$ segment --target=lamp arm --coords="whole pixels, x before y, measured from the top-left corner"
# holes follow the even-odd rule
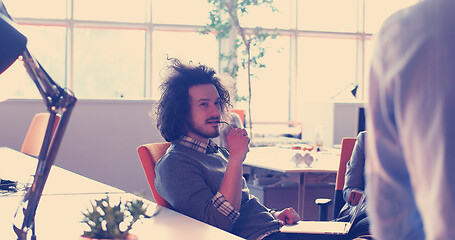
[[[27,233],[35,224],[35,213],[51,168],[55,162],[56,156],[73,109],[77,100],[71,92],[67,92],[56,83],[52,79],[42,67],[36,59],[32,57],[27,48],[22,55],[24,66],[37,87],[50,113],[50,116],[42,146],[38,159],[38,163],[32,184],[29,188],[16,212],[14,219],[13,228],[19,240],[23,240],[27,239]],[[61,118],[53,136],[52,135],[56,114],[61,112]]]
[[[0,74],[12,64],[18,56],[23,62],[25,68],[37,87],[41,95],[50,114],[49,120],[40,152],[38,158],[38,162],[33,181],[23,198],[15,214],[13,222],[13,228],[19,240],[26,240],[29,230],[32,229],[32,239],[36,239],[35,232],[35,218],[36,210],[49,174],[54,162],[73,109],[77,100],[73,93],[62,88],[53,80],[40,64],[32,55],[26,47],[26,39],[12,24],[11,16],[8,13],[2,1],[0,0],[0,31],[4,39],[0,39],[1,46],[0,50],[4,51],[8,54],[3,54],[1,59]],[[57,113],[61,113],[61,118],[53,136],[52,135]]]
[[[59,90],[49,76],[44,70],[38,62],[30,53],[27,47],[21,55],[22,56],[23,64],[27,71],[29,76],[31,77],[38,89],[45,102],[46,106],[54,105],[54,100],[59,94]]]
[[[27,48],[26,48],[22,54],[22,59],[25,67],[29,75],[32,79],[37,87],[47,107],[49,112],[54,112],[60,110],[65,111],[69,106],[73,105],[76,100],[72,93],[67,91],[61,87],[54,81],[52,79],[36,59],[32,56]]]

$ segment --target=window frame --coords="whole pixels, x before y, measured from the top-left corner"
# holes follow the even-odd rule
[[[355,78],[354,83],[359,86],[357,93],[357,100],[361,101],[366,98],[366,88],[368,79],[367,72],[368,55],[365,45],[371,42],[374,33],[365,32],[365,5],[367,0],[354,0],[357,4],[357,27],[356,32],[337,32],[306,30],[300,29],[298,25],[299,21],[298,0],[289,0],[291,5],[291,23],[289,29],[276,29],[266,28],[263,30],[273,33],[290,36],[289,48],[290,54],[289,78],[290,84],[289,97],[289,113],[288,120],[293,121],[297,120],[300,106],[299,102],[302,98],[299,90],[304,83],[305,79],[299,69],[298,60],[300,52],[299,38],[303,37],[324,38],[347,38],[356,41],[356,51]],[[160,97],[151,94],[155,91],[152,82],[159,79],[153,79],[154,71],[160,71],[160,69],[153,69],[152,56],[154,51],[153,38],[154,31],[185,31],[198,32],[202,30],[204,26],[196,25],[174,24],[156,23],[152,22],[152,10],[153,4],[151,0],[147,4],[148,10],[146,22],[138,22],[98,21],[74,19],[74,0],[67,0],[67,19],[45,19],[18,17],[14,20],[20,25],[58,26],[67,28],[66,47],[66,72],[65,87],[72,89],[74,86],[74,29],[79,28],[131,29],[137,29],[144,30],[146,39],[144,49],[146,50],[145,57],[145,69],[144,80],[143,99],[150,99],[155,100]],[[218,70],[220,64],[218,62],[218,66],[213,66]]]

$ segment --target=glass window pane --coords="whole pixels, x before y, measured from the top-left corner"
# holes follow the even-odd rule
[[[7,70],[0,75],[0,102],[5,100],[9,98],[41,98],[38,90],[36,86],[31,79],[27,73],[23,65],[22,61],[17,60],[14,64],[10,66]]]
[[[292,16],[291,11],[291,0],[281,0],[279,1],[275,1],[272,6],[279,10],[274,12],[267,4],[259,5],[261,6],[250,7],[245,15],[240,17],[240,21],[242,26],[247,27],[257,27],[270,28],[289,29],[292,25],[291,20]]]
[[[67,18],[67,1],[61,0],[19,0],[3,0],[4,3],[10,15],[14,18],[21,17],[34,18],[57,19],[63,19]]]
[[[65,85],[66,73],[65,69],[66,65],[66,28],[62,27],[48,26],[36,26],[20,25],[20,30],[28,39],[27,47],[32,55],[39,61],[42,66],[55,82],[64,87]],[[38,90],[23,66],[22,62],[19,61],[10,69],[1,76],[4,78],[11,78],[9,88],[14,89],[11,97],[20,98],[39,97]]]
[[[306,30],[328,31],[351,32],[357,32],[357,0],[349,0],[345,1],[333,0],[298,0],[298,23],[299,29]]]
[[[145,31],[138,30],[96,29],[76,28],[74,34],[74,91],[76,96],[84,98],[144,98],[145,57]]]
[[[365,45],[365,74],[364,72],[365,79],[363,89],[364,87],[364,97],[363,99],[367,101],[368,99],[369,82],[371,65],[371,59],[373,52],[374,45],[374,41],[370,40],[366,40]]]
[[[30,52],[40,63],[53,80],[62,86],[65,86],[66,72],[65,68],[66,66],[66,27],[44,26],[26,26],[21,26],[21,28],[28,39],[27,45]]]
[[[369,0],[365,2],[365,31],[369,33],[376,33],[380,28],[383,22],[393,13],[403,8],[413,5],[420,0],[402,0],[398,1],[394,0]]]
[[[116,21],[123,22],[147,22],[147,12],[149,8],[146,0],[123,1],[121,0],[74,0],[74,18],[84,20]]]
[[[152,20],[154,23],[177,24],[200,25],[204,25],[208,22],[209,12],[211,9],[211,5],[205,0],[164,0],[160,1],[152,1]]]
[[[302,37],[298,43],[298,59],[299,85],[301,89],[299,91],[301,98],[305,101],[321,101],[346,100],[343,98],[354,98],[350,95],[350,84],[355,82],[356,64],[356,41],[351,39],[310,38]]]
[[[266,49],[264,57],[259,61],[267,66],[264,68],[252,68],[251,72],[253,76],[251,77],[252,85],[252,119],[253,123],[258,121],[275,122],[284,122],[289,120],[289,113],[290,69],[290,38],[286,36],[279,36],[275,39],[269,39],[263,44]],[[247,73],[245,69],[240,68],[239,75],[237,79],[238,95],[248,97],[248,84]],[[238,108],[248,110],[247,101],[237,103]],[[271,114],[271,108],[273,108],[273,114]]]
[[[167,58],[178,58],[185,62],[201,63],[211,67],[218,71],[218,42],[213,35],[202,35],[196,32],[181,32],[159,31],[153,32],[153,43],[152,50],[153,54],[152,59],[152,99],[158,99],[161,93],[158,88],[161,83],[162,69],[168,63]]]

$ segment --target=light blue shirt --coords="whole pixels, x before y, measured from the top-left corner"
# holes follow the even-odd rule
[[[422,239],[455,239],[455,87],[455,0],[428,0],[394,14],[385,22],[376,40],[376,48],[372,59],[367,127],[369,133],[367,137],[366,186],[369,204],[367,209],[370,219],[372,233],[380,239],[390,240],[405,239],[417,240]]]

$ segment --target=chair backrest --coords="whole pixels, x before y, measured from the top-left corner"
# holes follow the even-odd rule
[[[246,127],[245,111],[246,110],[240,109],[233,109],[232,112],[236,113],[240,118],[242,122],[244,128],[245,127]]]
[[[338,215],[341,209],[345,203],[343,196],[343,189],[345,180],[346,166],[347,162],[350,160],[355,143],[356,139],[355,137],[351,137],[342,139],[340,157],[340,161],[338,170],[337,175],[335,188],[334,199],[333,216],[335,219]]]
[[[32,120],[31,124],[30,124],[21,148],[21,152],[38,158],[43,143],[50,116],[50,113],[37,113]],[[53,137],[56,129],[60,120],[61,116],[57,114],[55,120],[52,133],[52,137]]]
[[[137,151],[144,171],[155,201],[158,205],[170,208],[170,204],[163,198],[159,194],[156,189],[154,184],[155,176],[155,165],[166,152],[169,147],[172,144],[168,142],[164,142],[158,143],[145,144],[138,147]]]

